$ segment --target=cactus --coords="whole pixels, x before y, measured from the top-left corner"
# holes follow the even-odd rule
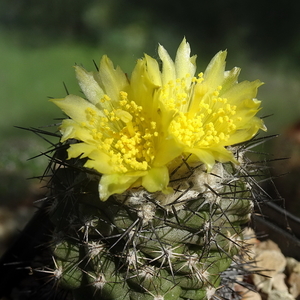
[[[223,277],[230,268],[243,263],[248,248],[243,238],[243,226],[249,222],[253,210],[255,181],[250,173],[257,172],[246,156],[247,148],[245,142],[253,138],[259,129],[265,129],[262,119],[255,117],[261,103],[255,98],[260,81],[238,83],[239,68],[225,72],[225,52],[218,52],[204,72],[193,78],[196,68],[196,56],[190,57],[189,45],[184,39],[179,47],[174,63],[161,45],[158,50],[162,63],[162,71],[156,60],[147,55],[137,63],[130,80],[119,68],[115,69],[109,59],[104,56],[96,72],[88,72],[80,66],[75,67],[77,78],[87,100],[70,94],[63,99],[52,99],[70,118],[63,120],[60,126],[61,137],[48,168],[50,193],[48,197],[49,215],[54,227],[50,248],[53,256],[53,277],[60,288],[70,291],[73,299],[132,300],[215,299],[222,294]]]

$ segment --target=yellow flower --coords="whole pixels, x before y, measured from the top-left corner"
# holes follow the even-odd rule
[[[256,115],[260,108],[260,101],[255,99],[258,87],[262,84],[259,80],[251,82],[246,81],[238,83],[239,68],[235,68],[230,71],[225,71],[226,51],[217,53],[204,72],[195,76],[196,68],[196,56],[190,56],[190,47],[184,38],[177,51],[175,61],[172,60],[166,50],[160,45],[158,51],[162,64],[161,70],[156,60],[147,55],[138,60],[129,80],[119,67],[115,68],[106,55],[101,60],[98,72],[88,72],[80,66],[75,67],[77,79],[86,99],[73,95],[60,99],[51,100],[71,118],[63,120],[60,128],[62,135],[61,142],[72,138],[81,141],[70,145],[67,158],[74,158],[79,156],[88,158],[85,167],[94,169],[102,174],[99,186],[100,199],[105,200],[112,194],[121,193],[133,186],[142,186],[149,192],[161,191],[165,193],[172,192],[169,186],[169,165],[177,157],[192,154],[194,158],[204,163],[209,172],[217,160],[221,162],[230,161],[237,163],[232,152],[225,147],[245,141],[253,137],[259,129],[265,130],[264,124]]]

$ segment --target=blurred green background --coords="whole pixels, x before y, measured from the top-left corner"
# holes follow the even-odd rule
[[[136,61],[145,52],[157,58],[157,44],[162,43],[173,56],[184,35],[190,43],[194,54],[198,54],[198,69],[202,71],[214,54],[222,49],[228,49],[227,69],[237,66],[242,68],[241,79],[254,80],[258,78],[267,84],[260,88],[258,98],[264,101],[261,116],[274,114],[265,120],[270,134],[277,133],[299,119],[300,105],[300,24],[299,19],[300,1],[238,0],[212,0],[208,1],[176,0],[171,1],[163,0],[142,1],[138,0],[42,0],[0,0],[0,101],[1,105],[0,132],[0,158],[1,176],[7,179],[7,174],[17,174],[23,178],[41,174],[45,168],[46,160],[40,159],[26,163],[26,159],[47,150],[47,143],[33,134],[16,128],[13,126],[38,127],[56,123],[54,119],[63,116],[57,107],[48,101],[48,97],[64,97],[66,93],[63,85],[64,81],[70,93],[79,93],[72,66],[76,63],[84,65],[89,70],[94,69],[93,60],[98,62],[103,54],[107,54],[126,72],[130,73]],[[15,181],[7,183],[5,179],[0,187],[1,202],[14,203],[22,193],[11,187]]]

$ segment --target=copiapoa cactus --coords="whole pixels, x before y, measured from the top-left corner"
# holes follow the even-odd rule
[[[224,282],[228,283],[229,270],[240,264],[247,252],[247,247],[243,237],[243,227],[250,219],[255,198],[253,191],[255,168],[246,157],[247,148],[245,142],[253,138],[260,129],[265,130],[264,122],[257,116],[261,104],[256,98],[258,87],[263,84],[258,80],[238,82],[239,67],[225,72],[226,50],[217,53],[204,72],[196,75],[196,56],[190,56],[190,47],[184,38],[179,47],[174,62],[163,46],[159,45],[158,52],[161,63],[147,55],[138,60],[130,78],[119,68],[115,68],[106,55],[101,59],[99,68],[94,72],[89,72],[79,66],[75,66],[76,76],[84,96],[69,95],[61,99],[51,99],[67,116],[59,126],[61,137],[50,163],[48,172],[50,192],[48,199],[48,212],[54,228],[50,245],[53,257],[53,269],[51,273],[59,287],[68,290],[73,299],[130,300],[219,299],[224,296]]]

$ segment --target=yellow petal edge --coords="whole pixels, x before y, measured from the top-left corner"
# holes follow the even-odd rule
[[[161,62],[161,67],[157,60],[147,55],[137,61],[130,80],[119,67],[115,68],[107,56],[103,56],[100,62],[99,71],[89,72],[79,66],[75,67],[76,76],[85,98],[70,94],[64,98],[51,100],[70,117],[62,121],[60,129],[62,142],[72,138],[81,142],[70,144],[67,158],[88,157],[85,167],[93,169],[100,173],[99,193],[100,199],[104,201],[114,194],[120,194],[133,187],[142,186],[149,192],[157,192],[170,193],[169,182],[169,170],[174,160],[180,156],[184,157],[191,154],[200,162],[205,163],[207,171],[211,170],[216,161],[237,163],[233,153],[226,147],[251,139],[260,129],[266,130],[264,123],[256,115],[260,108],[260,102],[256,98],[258,87],[263,84],[259,80],[238,82],[239,67],[225,72],[226,51],[219,51],[211,61],[205,71],[196,75],[196,56],[190,56],[191,49],[184,38],[177,51],[174,62],[163,46],[159,45],[158,52]]]

